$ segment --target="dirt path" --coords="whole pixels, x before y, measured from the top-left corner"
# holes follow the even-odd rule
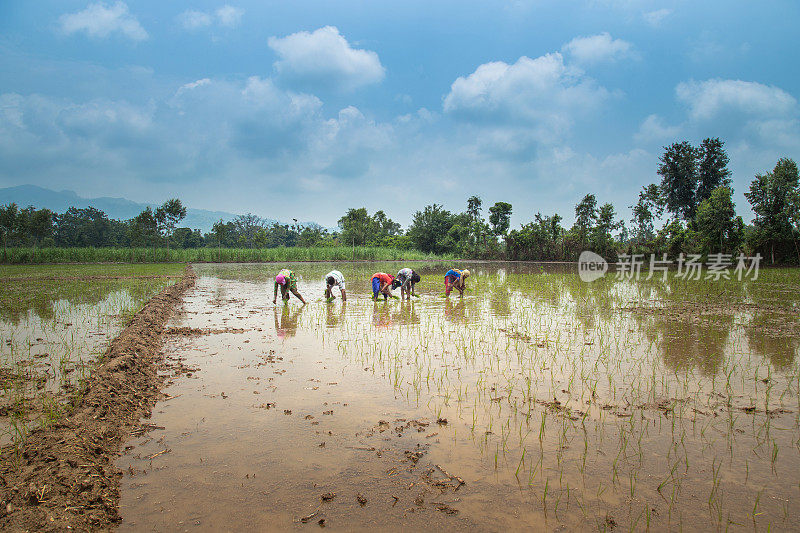
[[[50,531],[70,528],[83,530],[108,528],[119,521],[118,509],[120,472],[112,464],[126,439],[139,424],[140,418],[148,418],[158,398],[163,379],[157,374],[164,357],[159,351],[166,322],[180,303],[184,293],[195,284],[195,274],[188,266],[182,280],[153,297],[114,341],[103,356],[101,364],[86,381],[84,391],[70,415],[41,430],[33,431],[23,446],[18,449],[8,446],[2,449],[0,468],[0,529]]]

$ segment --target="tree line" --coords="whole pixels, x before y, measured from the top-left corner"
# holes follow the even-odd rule
[[[751,256],[759,252],[770,263],[800,263],[800,186],[797,163],[782,157],[771,171],[756,175],[744,195],[756,216],[751,224],[745,224],[735,209],[728,156],[720,138],[707,138],[697,147],[684,140],[665,147],[656,171],[661,181],[641,187],[629,221],[621,220],[612,203],[599,203],[595,194],[586,194],[574,207],[575,223],[565,228],[561,215],[535,213],[531,221],[511,230],[512,204],[500,201],[489,207],[484,217],[482,198],[475,196],[468,198],[464,212],[452,212],[435,203],[415,212],[407,231],[380,210],[370,215],[366,208],[350,208],[339,220],[334,232],[315,224],[269,222],[251,213],[215,223],[210,232],[177,226],[187,213],[179,199],[171,199],[156,209],[148,207],[131,220],[114,220],[95,208],[71,208],[60,214],[45,209],[23,208],[11,204],[0,207],[0,234],[4,246],[110,247],[153,247],[196,248],[203,247],[254,248],[340,246],[370,246],[412,249],[435,254],[452,254],[467,258],[555,261],[575,261],[582,251],[591,250],[614,262],[620,254],[665,254],[672,259],[680,254],[744,253]]]

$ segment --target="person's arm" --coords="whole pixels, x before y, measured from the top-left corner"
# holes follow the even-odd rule
[[[274,284],[274,292],[273,303],[276,303],[278,289],[278,285],[279,285],[276,281]]]
[[[346,301],[346,292],[344,288],[342,287],[340,287],[341,293],[342,301]]]

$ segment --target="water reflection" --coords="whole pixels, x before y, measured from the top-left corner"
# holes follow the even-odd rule
[[[298,327],[315,327],[315,322],[330,328],[342,328],[347,316],[355,328],[365,317],[373,327],[382,329],[411,324],[432,328],[441,320],[456,324],[475,323],[484,335],[494,335],[501,327],[521,331],[527,329],[531,338],[563,338],[572,334],[572,330],[559,333],[552,328],[581,328],[580,344],[597,335],[607,342],[626,342],[632,351],[636,345],[656,350],[666,368],[673,372],[700,371],[704,376],[721,372],[727,357],[743,357],[741,353],[735,354],[733,338],[746,337],[750,352],[765,356],[777,368],[788,368],[795,362],[800,348],[800,326],[795,311],[800,301],[797,280],[800,276],[798,269],[764,271],[757,282],[683,280],[670,273],[666,279],[617,280],[612,274],[592,283],[581,282],[573,265],[468,262],[462,265],[474,272],[466,298],[441,299],[441,276],[450,264],[432,262],[413,265],[423,280],[416,286],[421,298],[415,301],[371,301],[368,279],[375,270],[393,272],[402,267],[403,263],[336,263],[349,283],[352,301],[325,303],[321,314],[307,313],[306,320],[299,322],[304,309],[288,306],[275,315],[276,330],[282,338],[296,335]],[[196,265],[198,272],[208,271],[221,278],[236,279],[259,284],[269,282],[271,269],[262,265]],[[314,294],[322,288],[321,277],[333,267],[330,263],[308,264],[288,264],[300,277],[300,292]]]
[[[308,306],[293,307],[285,305],[280,308],[276,307],[273,308],[274,322],[276,333],[279,339],[284,339],[293,337],[296,335],[300,318],[307,307]]]

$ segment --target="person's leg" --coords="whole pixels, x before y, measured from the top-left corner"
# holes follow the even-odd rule
[[[292,287],[291,290],[291,291],[304,305],[306,302],[302,296],[298,291],[296,287]],[[288,300],[288,296],[287,294],[287,298]]]
[[[446,276],[445,279],[445,296],[448,297],[452,289],[452,280],[451,276]]]
[[[378,295],[380,291],[380,282],[378,278],[372,278],[372,285],[373,299],[377,299]]]

